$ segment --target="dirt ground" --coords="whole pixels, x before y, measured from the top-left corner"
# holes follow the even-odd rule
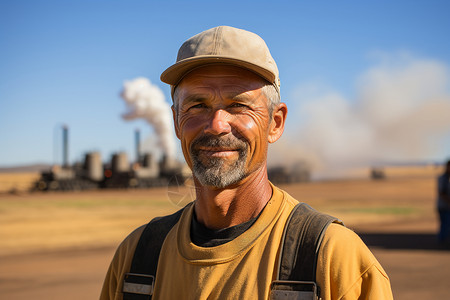
[[[450,289],[448,283],[450,276],[450,250],[442,248],[436,243],[435,236],[437,224],[434,212],[434,177],[377,181],[362,180],[352,181],[317,182],[282,187],[298,199],[308,203],[314,207],[337,216],[344,220],[347,226],[355,230],[372,250],[390,276],[395,300],[415,299],[450,299]],[[23,228],[19,224],[32,222],[33,218],[19,218],[19,215],[32,214],[29,203],[44,202],[52,198],[62,199],[49,201],[53,207],[62,200],[70,203],[72,194],[56,194],[50,195],[32,194],[17,196],[0,196],[0,203],[7,203],[0,207],[0,216],[9,223],[3,223],[0,219],[0,226],[6,229],[0,232],[6,238],[2,247],[9,250],[0,253],[0,294],[2,299],[97,299],[106,270],[118,243],[129,229],[128,221],[117,215],[117,211],[124,211],[123,207],[114,202],[118,210],[107,210],[99,204],[94,207],[89,207],[89,211],[98,211],[93,217],[102,222],[100,216],[111,216],[120,221],[116,232],[108,233],[108,242],[97,243],[84,239],[82,246],[75,240],[61,242],[61,247],[54,243],[38,247],[39,231],[33,232],[34,225],[28,227],[27,232],[35,237],[31,242],[24,238],[15,243],[6,232],[15,232],[17,236]],[[106,198],[119,197],[138,199],[155,192],[148,191],[137,191],[93,192],[96,199],[101,195]],[[63,206],[59,206],[65,219],[69,218],[76,219],[78,215],[77,209],[86,209],[70,207],[66,211]],[[143,216],[150,213],[144,211],[140,214],[135,213],[134,223],[143,223]],[[28,203],[26,207],[18,206],[9,212],[7,208],[18,201]],[[168,208],[159,208],[151,214],[176,209],[173,205]],[[135,204],[123,214],[130,214],[140,207]],[[80,193],[75,196],[80,200],[92,195]],[[76,235],[88,234],[82,225],[82,232]],[[62,221],[61,230],[67,230]],[[91,220],[81,219],[91,225]],[[59,234],[55,228],[52,234]],[[106,223],[110,228],[113,223]],[[37,210],[42,212],[42,206]]]

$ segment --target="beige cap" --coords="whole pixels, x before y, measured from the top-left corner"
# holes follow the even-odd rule
[[[262,38],[252,32],[227,26],[220,26],[202,32],[192,37],[182,44],[178,52],[176,63],[165,70],[161,75],[161,81],[171,85],[176,86],[186,74],[196,68],[204,65],[221,63],[230,64],[245,68],[251,70],[271,83],[279,90],[280,82],[278,68],[266,44]]]

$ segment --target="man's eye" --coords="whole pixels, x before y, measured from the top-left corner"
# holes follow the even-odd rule
[[[247,106],[247,105],[240,103],[234,103],[229,107],[236,108],[246,108]]]
[[[206,108],[206,105],[203,103],[198,103],[198,104],[191,106],[190,109],[205,108]]]

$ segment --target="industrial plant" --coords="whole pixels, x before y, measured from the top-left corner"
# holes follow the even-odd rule
[[[158,187],[172,185],[182,185],[191,175],[190,171],[186,164],[181,163],[164,155],[158,163],[150,153],[140,153],[140,131],[136,130],[135,135],[137,161],[130,163],[126,152],[114,153],[109,163],[103,163],[100,152],[89,152],[85,154],[84,161],[69,165],[68,160],[68,127],[64,126],[62,129],[63,139],[63,161],[62,165],[55,165],[48,171],[42,172],[40,178],[34,185],[35,190],[46,191],[54,191],[58,190],[65,191],[110,188],[143,188]]]
[[[62,129],[63,149],[63,160],[62,165],[54,165],[50,170],[42,172],[40,178],[34,183],[34,190],[43,191],[67,191],[118,188],[146,188],[176,185],[183,185],[192,175],[188,166],[164,154],[159,162],[150,153],[140,153],[140,130],[135,130],[135,138],[136,162],[130,162],[127,153],[123,152],[114,153],[109,162],[103,163],[100,152],[89,152],[85,154],[84,161],[70,165],[68,161],[69,129],[66,125]],[[288,167],[281,166],[268,168],[269,180],[276,184],[303,182],[310,180],[310,173],[308,167],[304,164],[299,163]]]

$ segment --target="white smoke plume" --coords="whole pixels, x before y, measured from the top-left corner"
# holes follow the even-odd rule
[[[158,137],[160,146],[161,146],[164,153],[170,158],[175,158],[176,149],[175,136],[173,131],[172,114],[170,106],[165,100],[164,94],[159,87],[153,84],[146,78],[139,77],[128,81],[124,81],[123,90],[121,94],[127,105],[128,111],[121,116],[126,120],[131,120],[139,118],[145,119],[154,129]]]
[[[317,172],[324,174],[347,168],[366,167],[379,163],[395,161],[399,162],[424,160],[435,155],[449,155],[449,149],[442,149],[450,140],[450,81],[448,69],[444,64],[433,60],[415,59],[407,55],[396,55],[393,60],[388,59],[364,73],[357,82],[357,91],[355,99],[347,99],[336,91],[324,90],[318,86],[304,86],[297,91],[296,97],[290,101],[301,103],[297,108],[289,112],[288,116],[302,121],[287,131],[280,144],[275,143],[270,158],[276,163],[282,156],[284,161],[299,159],[307,160]]]

